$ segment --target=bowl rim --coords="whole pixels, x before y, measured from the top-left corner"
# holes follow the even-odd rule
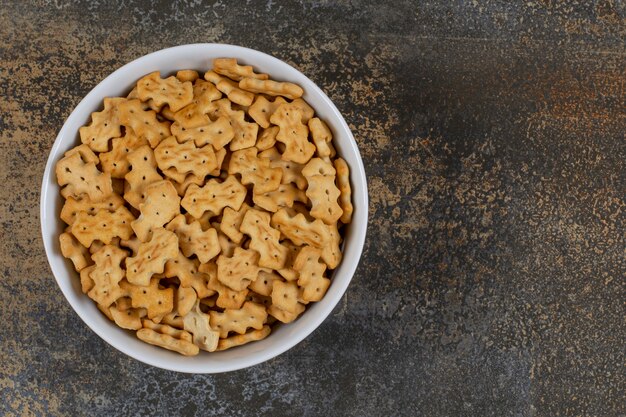
[[[368,221],[368,193],[367,180],[363,163],[358,147],[350,129],[342,115],[330,99],[316,84],[300,71],[284,61],[260,51],[240,46],[220,43],[193,43],[161,49],[139,57],[118,68],[95,85],[79,102],[68,115],[59,131],[49,152],[42,179],[40,199],[40,226],[47,260],[56,282],[68,303],[83,322],[105,342],[119,351],[141,362],[159,368],[173,371],[198,374],[234,371],[259,364],[275,357],[292,348],[314,332],[338,305],[354,275],[361,258],[366,236]],[[88,319],[81,306],[73,300],[71,285],[61,278],[53,262],[53,257],[63,256],[54,249],[52,241],[59,236],[49,236],[54,234],[53,226],[49,226],[49,221],[59,221],[58,214],[45,203],[52,197],[48,195],[54,191],[58,199],[58,193],[49,185],[63,140],[68,135],[76,135],[76,132],[68,132],[73,121],[84,113],[90,114],[94,109],[84,108],[91,97],[100,95],[99,87],[111,80],[121,76],[135,67],[159,55],[174,54],[189,49],[190,53],[197,53],[196,49],[224,48],[233,51],[233,55],[249,55],[251,61],[256,56],[280,66],[287,66],[286,71],[294,71],[306,82],[305,91],[312,89],[321,99],[340,125],[333,128],[346,134],[349,143],[344,144],[354,153],[356,165],[350,166],[355,214],[359,209],[361,221],[358,228],[352,224],[350,233],[355,235],[350,240],[351,249],[355,251],[343,275],[348,275],[344,282],[334,284],[324,298],[331,296],[332,299],[323,313],[316,316],[308,326],[282,343],[278,343],[273,349],[259,352],[242,358],[234,364],[199,369],[176,366],[167,361],[161,362],[149,355],[142,355],[134,349],[112,340],[109,330]],[[355,201],[355,187],[360,189],[360,201]],[[349,262],[344,258],[342,264]],[[343,284],[338,289],[336,284]]]

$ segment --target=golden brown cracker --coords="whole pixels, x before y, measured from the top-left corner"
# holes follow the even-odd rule
[[[84,294],[87,294],[93,287],[95,285],[93,280],[90,276],[91,272],[95,269],[95,265],[91,265],[82,269],[80,272],[80,277],[81,289]]]
[[[123,311],[112,305],[109,309],[110,313],[113,318],[114,322],[120,327],[124,329],[133,330],[137,330],[142,328],[142,319],[146,314],[146,309],[137,309],[131,308]]]
[[[190,259],[184,256],[183,252],[179,252],[178,257],[168,260],[165,265],[164,272],[165,276],[169,278],[178,278],[180,282],[180,287],[185,288],[193,288],[200,299],[216,294],[214,290],[208,288],[209,278],[207,274],[199,271],[200,262],[196,259]]]
[[[183,325],[185,330],[192,334],[194,344],[204,350],[211,352],[215,351],[218,347],[219,333],[212,328],[210,324],[210,316],[202,312],[200,308],[200,303],[196,302],[191,310],[183,318]]]
[[[231,156],[228,168],[228,174],[240,174],[242,184],[253,184],[255,193],[264,193],[277,189],[281,182],[282,170],[278,168],[270,168],[270,159],[257,157],[257,149],[253,147],[236,151]]]
[[[71,233],[65,232],[59,236],[60,247],[62,255],[68,259],[70,259],[76,271],[79,272],[90,264],[90,255],[89,250],[77,241]]]
[[[270,119],[271,122],[279,126],[280,129],[275,139],[284,144],[286,148],[282,155],[282,159],[303,164],[307,163],[313,155],[315,151],[315,145],[308,140],[308,127],[302,123],[302,113],[300,109],[295,106],[288,104],[284,104],[278,107]]]
[[[304,304],[299,303],[297,308],[300,309],[295,313],[288,312],[280,309],[276,305],[271,305],[267,310],[268,314],[275,318],[279,321],[283,323],[290,323],[297,319],[301,313],[305,310]]]
[[[175,304],[174,308],[180,316],[184,316],[189,313],[195,304],[197,300],[197,294],[193,288],[189,287],[182,287],[182,286],[176,289]]]
[[[264,80],[269,78],[269,74],[255,73],[252,66],[238,65],[236,58],[217,58],[213,60],[213,71],[219,74],[227,77],[233,80],[238,81],[244,78],[252,78]]]
[[[177,71],[176,76],[177,79],[182,82],[193,82],[199,79],[199,75],[197,71],[188,69],[186,70],[181,70]]]
[[[245,214],[240,227],[240,231],[250,236],[250,248],[259,253],[258,266],[273,269],[283,269],[287,256],[288,249],[280,244],[280,232],[270,226],[271,217],[269,213],[254,209],[250,209]]]
[[[297,271],[299,275],[297,283],[301,288],[300,298],[304,301],[308,302],[315,301],[320,301],[325,294],[330,284],[330,279],[323,277],[326,270],[326,265],[319,261],[321,254],[321,250],[305,245],[299,253],[294,263],[293,268]]]
[[[144,110],[140,100],[127,100],[119,105],[118,111],[120,120],[123,125],[131,128],[137,136],[145,138],[153,149],[164,139],[171,136],[169,122],[162,122],[158,120],[155,110]]]
[[[87,162],[82,158],[80,153],[75,152],[59,160],[56,165],[56,172],[57,180],[60,186],[64,186],[68,194],[75,198],[80,198],[82,194],[86,194],[92,202],[96,202],[101,201],[108,197],[112,194],[112,185],[110,173],[103,173],[98,169],[93,161]]]
[[[145,138],[137,136],[130,128],[127,128],[124,137],[116,138],[111,141],[112,145],[112,151],[100,153],[99,157],[103,172],[110,173],[112,178],[119,178],[123,179],[130,170],[130,163],[127,159],[127,155],[138,147],[149,144]]]
[[[247,288],[251,281],[255,280],[257,276],[259,268],[258,264],[259,260],[259,254],[253,250],[247,250],[237,247],[235,249],[232,257],[227,257],[223,255],[219,256],[217,260],[217,277],[220,282],[235,291],[242,291]]]
[[[199,347],[190,342],[185,340],[181,340],[168,335],[160,333],[151,329],[143,328],[138,330],[136,334],[139,339],[147,343],[167,349],[171,350],[186,356],[193,356],[199,354]]]
[[[259,125],[255,123],[250,123],[245,120],[245,112],[240,110],[233,109],[232,104],[228,99],[222,99],[211,103],[212,108],[209,114],[214,120],[223,116],[228,117],[229,121],[233,128],[234,134],[233,138],[230,142],[229,149],[233,151],[244,149],[252,146],[256,143]]]
[[[203,188],[193,184],[189,186],[185,195],[181,202],[181,206],[187,210],[192,216],[198,219],[206,212],[210,212],[214,215],[220,215],[224,207],[230,207],[238,211],[245,198],[247,190],[234,176],[230,176],[224,181],[219,183],[216,179],[209,180]]]
[[[166,226],[167,230],[173,231],[178,237],[180,248],[185,256],[189,257],[195,254],[201,263],[206,263],[218,255],[221,251],[216,230],[212,228],[203,230],[199,222],[194,220],[188,223],[184,215],[178,215]]]
[[[281,155],[275,147],[273,147],[260,153],[258,157],[270,159],[270,167],[275,168],[280,168],[283,173],[281,179],[281,184],[287,184],[294,183],[298,189],[305,190],[307,186],[307,182],[302,172],[305,165],[291,161],[283,160]]]
[[[223,211],[220,227],[221,232],[227,236],[235,243],[241,243],[244,236],[239,230],[245,214],[251,207],[244,202],[239,210],[235,210],[227,206]]]
[[[281,231],[285,236],[298,245],[302,245],[306,244],[318,248],[322,250],[322,258],[329,268],[334,269],[339,263],[341,259],[341,252],[339,248],[340,238],[336,225],[328,225],[317,219],[310,223],[301,213],[291,217],[285,209],[281,209],[272,216],[271,225]]]
[[[220,116],[213,122],[209,121],[205,124],[201,124],[193,127],[186,127],[175,122],[171,127],[172,134],[177,138],[180,143],[191,142],[195,143],[198,148],[208,144],[212,145],[215,150],[219,150],[223,148],[234,138],[235,132],[229,118],[225,116]]]
[[[259,330],[253,330],[247,332],[242,335],[235,335],[219,340],[216,351],[221,351],[229,349],[237,346],[241,346],[254,341],[258,341],[264,339],[270,334],[271,330],[270,326],[266,325]]]
[[[246,297],[249,292],[247,288],[241,291],[235,291],[224,285],[218,280],[217,265],[214,261],[209,263],[200,265],[199,270],[209,276],[208,288],[218,293],[218,296],[216,300],[216,305],[220,308],[237,309],[241,307],[245,301]]]
[[[276,136],[278,133],[280,128],[277,126],[272,126],[266,129],[262,129],[258,136],[255,146],[259,151],[264,151],[271,148],[275,146],[276,142]]]
[[[209,81],[215,85],[217,89],[226,95],[231,102],[246,106],[250,106],[254,98],[254,94],[240,89],[237,83],[212,71],[207,71],[204,76],[205,80]]]
[[[265,270],[260,270],[258,274],[257,279],[250,283],[248,288],[258,294],[265,296],[271,296],[272,292],[273,285],[275,281],[282,281],[282,277],[273,272],[269,272]]]
[[[271,297],[272,299],[272,305],[279,309],[296,315],[301,309],[301,304],[298,300],[299,294],[299,290],[298,285],[294,282],[274,281]]]
[[[210,321],[211,327],[219,332],[221,338],[226,338],[230,332],[241,334],[245,333],[247,329],[252,328],[259,330],[262,329],[264,323],[267,317],[267,313],[264,306],[248,301],[239,309],[225,309],[224,312],[210,311]]]
[[[313,118],[308,121],[308,125],[311,135],[313,141],[316,147],[317,155],[321,158],[325,158],[330,157],[331,151],[328,145],[332,140],[332,134],[329,128],[323,121],[318,118]]]
[[[141,215],[130,224],[140,241],[145,242],[149,240],[151,235],[152,230],[162,227],[180,213],[180,199],[173,185],[168,180],[162,180],[154,183],[147,187],[145,191],[145,198],[144,202],[140,204],[139,208]]]
[[[149,146],[141,146],[128,154],[127,158],[131,165],[132,169],[125,177],[128,187],[124,194],[124,198],[134,209],[139,209],[140,204],[145,200],[145,190],[149,185],[163,179],[157,171],[157,166],[153,151]]]
[[[248,110],[250,117],[262,127],[266,129],[270,127],[270,118],[271,116],[279,106],[287,102],[283,97],[276,97],[274,101],[270,101],[262,95],[258,95],[253,103]]]
[[[100,152],[107,152],[109,149],[109,139],[121,137],[121,125],[118,113],[120,104],[127,100],[124,98],[104,98],[104,109],[99,112],[93,112],[91,115],[91,123],[87,126],[81,127],[79,131],[81,142],[89,146],[93,151]]]
[[[126,260],[127,274],[127,278],[130,283],[142,286],[148,286],[152,275],[164,272],[165,263],[169,260],[178,257],[178,238],[174,233],[162,228],[152,230],[152,236],[150,240],[139,245],[137,256],[130,257]]]
[[[135,218],[123,205],[113,212],[106,210],[99,210],[95,215],[91,215],[86,212],[82,211],[78,213],[71,227],[71,232],[84,247],[90,247],[94,240],[101,240],[106,244],[110,244],[113,238],[118,237],[122,239],[128,239],[132,234],[131,223]]]
[[[145,308],[147,312],[147,317],[152,318],[165,315],[173,310],[174,304],[174,290],[170,288],[159,289],[159,278],[151,278],[146,286],[140,285],[134,285],[125,280],[120,283],[121,287],[131,299],[133,308]]]
[[[343,211],[337,201],[340,195],[340,191],[335,184],[335,176],[312,175],[314,176],[307,176],[308,187],[305,195],[310,199],[312,207],[311,206],[310,215],[315,218],[323,221],[327,224],[336,224],[337,220],[342,216]]]
[[[88,296],[104,307],[108,307],[119,298],[125,295],[124,291],[120,286],[120,281],[125,277],[125,272],[120,263],[127,257],[128,253],[118,247],[111,245],[107,245],[91,256],[96,266],[89,275],[95,285],[88,291]]]
[[[339,202],[343,213],[339,220],[344,224],[349,224],[351,221],[353,210],[353,206],[351,202],[351,188],[349,178],[349,168],[346,162],[341,158],[334,159],[334,164],[336,171],[336,177],[337,185],[340,191]]]
[[[307,197],[304,191],[302,191],[290,184],[281,184],[276,190],[261,194],[253,193],[253,200],[256,205],[270,212],[275,212],[282,207],[293,207],[295,201],[299,201],[306,204],[308,201]]]
[[[261,80],[253,78],[243,78],[238,85],[240,89],[252,92],[253,93],[259,93],[274,96],[283,96],[289,99],[296,99],[302,96],[304,92],[302,88],[294,83],[286,82],[279,82],[267,79],[268,80]]]
[[[199,177],[204,177],[217,167],[217,163],[214,151],[212,146],[208,145],[201,147],[197,147],[193,141],[179,143],[173,135],[164,140],[155,148],[154,153],[158,167],[163,171],[173,168],[180,174],[182,174],[183,182],[186,175],[191,173]]]
[[[159,72],[153,72],[141,78],[137,83],[137,94],[140,100],[144,101],[152,100],[159,108],[167,104],[170,109],[175,112],[181,109],[190,103],[193,98],[193,90],[191,82],[181,82],[178,78],[171,76],[165,79],[162,79]]]

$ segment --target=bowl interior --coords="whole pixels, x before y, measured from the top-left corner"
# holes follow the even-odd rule
[[[239,369],[265,361],[289,349],[310,334],[327,317],[343,295],[357,267],[365,239],[368,203],[366,179],[362,161],[354,139],[346,123],[336,108],[324,93],[304,75],[284,62],[258,51],[236,46],[219,44],[193,44],[166,49],[142,57],[118,69],[94,88],[78,105],[68,118],[58,135],[50,153],[43,177],[40,210],[43,240],[49,263],[59,286],[72,307],[89,327],[112,346],[138,360],[164,369],[195,373],[214,373]],[[202,352],[196,357],[186,357],[141,342],[131,332],[119,328],[100,313],[94,302],[81,292],[79,279],[70,262],[61,256],[58,237],[65,227],[59,216],[63,204],[53,167],[66,151],[80,143],[77,130],[89,121],[91,112],[100,110],[103,97],[124,96],[141,76],[153,71],[159,71],[164,75],[180,69],[196,69],[203,72],[210,68],[213,59],[218,57],[236,57],[240,63],[252,65],[259,71],[269,73],[273,79],[295,82],[305,89],[304,99],[315,109],[317,115],[327,123],[333,132],[335,148],[350,166],[354,210],[353,221],[346,232],[344,246],[344,258],[332,277],[332,283],[326,295],[320,302],[311,304],[303,315],[291,324],[279,326],[264,340],[222,352],[210,353]]]

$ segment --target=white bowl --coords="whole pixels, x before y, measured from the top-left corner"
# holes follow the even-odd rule
[[[84,322],[105,341],[122,352],[142,362],[165,369],[191,373],[219,373],[248,367],[270,359],[288,350],[313,332],[331,312],[345,292],[358,265],[365,239],[368,214],[368,198],[365,172],[357,145],[344,119],[326,94],[302,73],[278,59],[258,51],[237,46],[218,44],[192,44],[161,50],[139,58],[117,70],[100,83],[81,101],[68,118],[59,133],[51,150],[43,176],[40,207],[43,241],[50,266],[58,284],[69,303]],[[305,92],[303,97],[315,110],[316,114],[328,124],[334,135],[334,143],[338,152],[347,162],[351,170],[354,212],[353,219],[345,235],[344,254],[341,264],[334,272],[329,290],[320,302],[311,304],[302,316],[292,323],[278,326],[266,339],[222,352],[209,353],[204,352],[194,357],[186,357],[145,343],[137,339],[133,332],[121,329],[107,319],[97,308],[94,302],[81,292],[79,279],[70,262],[61,255],[58,237],[65,227],[59,216],[62,205],[62,200],[54,172],[55,164],[66,151],[80,143],[77,130],[89,121],[91,112],[100,110],[104,97],[113,96],[125,96],[140,77],[153,71],[169,74],[181,69],[194,69],[205,71],[212,66],[212,60],[218,57],[236,57],[241,63],[253,65],[258,71],[270,74],[273,79],[294,82],[302,86]]]

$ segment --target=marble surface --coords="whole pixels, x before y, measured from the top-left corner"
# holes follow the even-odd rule
[[[625,416],[625,327],[624,318],[626,153],[625,66],[626,7],[623,1],[552,1],[382,2],[366,1],[168,2],[56,2],[2,2],[0,9],[0,345],[0,415],[93,415],[454,416]],[[136,57],[169,46],[196,42],[232,43],[259,49],[291,63],[320,85],[344,115],[359,143],[369,180],[370,218],[368,238],[360,267],[342,303],[321,327],[297,347],[269,362],[241,371],[213,376],[176,374],[146,366],[114,350],[87,328],[64,300],[47,265],[39,230],[38,201],[41,178],[47,154],[65,118],[85,94],[110,72]]]

